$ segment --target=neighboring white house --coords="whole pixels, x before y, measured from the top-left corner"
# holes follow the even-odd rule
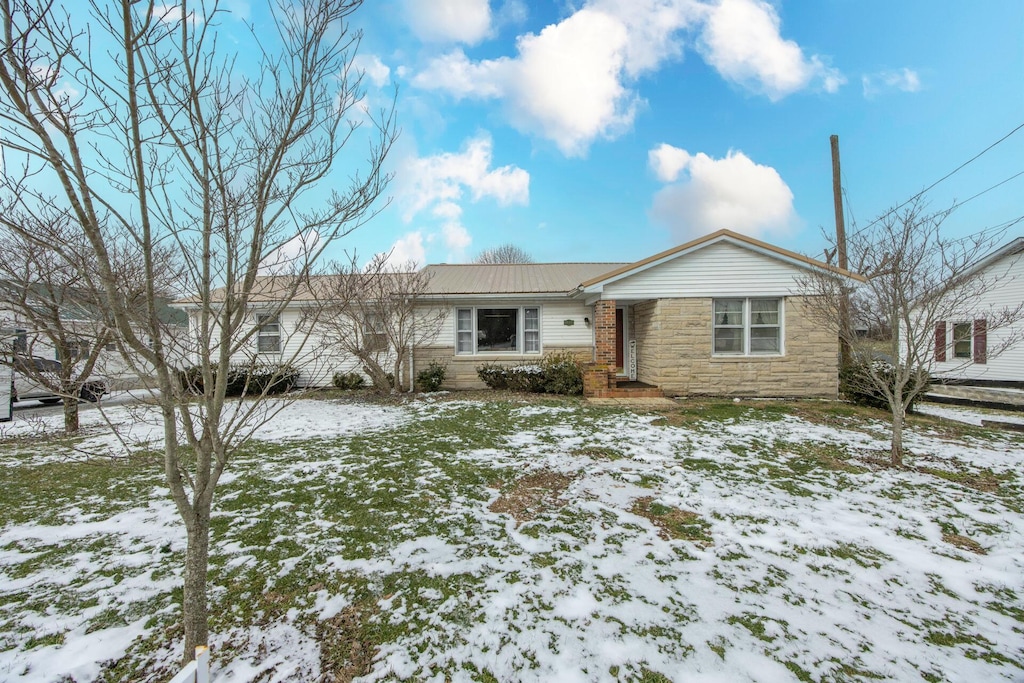
[[[422,316],[444,315],[446,322],[440,332],[414,342],[413,372],[436,360],[449,368],[446,385],[452,388],[482,388],[475,369],[485,363],[519,364],[535,362],[550,351],[571,351],[605,377],[593,392],[611,396],[620,382],[636,381],[665,394],[832,397],[838,394],[838,336],[812,319],[801,283],[807,272],[822,272],[856,281],[860,276],[725,229],[635,263],[586,263],[429,265],[430,289],[420,297]],[[271,362],[289,361],[300,365],[300,385],[326,385],[334,372],[358,370],[358,361],[323,345],[316,328],[302,325],[311,301],[302,294],[284,309],[273,298],[274,284],[267,284],[252,300],[252,322],[260,328],[247,356]],[[195,320],[196,302],[188,299],[177,302]]]
[[[1024,386],[1024,340],[1014,343],[997,355],[990,353],[991,349],[1002,349],[1009,340],[1024,337],[1024,321],[994,330],[982,313],[975,314],[939,322],[936,326],[933,352],[935,360],[933,374],[943,380],[982,385]],[[1014,310],[1024,304],[1024,237],[1018,237],[982,259],[971,269],[970,274],[997,284],[986,289],[970,304],[974,311]]]
[[[27,305],[35,309],[37,305],[30,296],[25,304],[4,303],[9,297],[18,302],[17,285],[0,281],[0,328],[8,342],[9,348],[4,348],[9,357],[16,356],[60,360],[51,338],[44,329],[39,329],[21,307]],[[71,356],[82,358],[88,355],[89,351],[106,328],[101,316],[87,306],[74,303],[70,301],[58,307],[61,324],[68,337],[67,342]],[[138,375],[146,373],[145,364],[136,361],[134,370],[119,351],[115,342],[106,336],[103,347],[97,358],[93,374],[105,376],[113,389],[133,388],[145,383],[145,378]],[[157,314],[165,326],[165,344],[173,351],[184,340],[187,329],[187,320],[180,310],[161,303]],[[54,306],[54,297],[49,296],[40,300],[38,308]],[[40,313],[41,320],[46,321],[48,313]],[[177,355],[184,357],[184,351],[178,348]]]

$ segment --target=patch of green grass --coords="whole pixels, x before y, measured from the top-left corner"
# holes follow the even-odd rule
[[[766,624],[771,623],[777,624],[782,627],[784,633],[788,632],[788,623],[783,620],[774,619],[749,612],[744,612],[739,615],[732,615],[726,618],[726,623],[733,625],[738,625],[744,627],[752,635],[762,641],[768,643],[773,643],[778,637],[769,633]]]
[[[588,457],[597,460],[606,460],[613,461],[621,459],[625,457],[620,450],[606,446],[586,446],[571,450],[570,454],[575,456]]]
[[[26,651],[37,647],[41,647],[53,645],[62,645],[65,640],[65,635],[62,631],[38,636],[33,636],[26,641],[22,647]]]
[[[725,660],[725,653],[729,643],[723,636],[718,636],[712,641],[706,641],[706,644],[711,651],[718,655],[720,659]]]
[[[893,561],[891,557],[878,549],[849,543],[838,543],[831,546],[810,547],[810,551],[819,556],[849,560],[864,568],[871,568],[876,569],[881,568],[883,562]]]

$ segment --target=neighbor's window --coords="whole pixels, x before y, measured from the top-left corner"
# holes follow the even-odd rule
[[[459,308],[456,312],[456,351],[461,354],[484,353],[539,353],[541,349],[539,307],[521,308]]]
[[[955,323],[953,327],[953,333],[954,357],[959,358],[972,358],[972,323],[967,323]]]
[[[713,354],[730,355],[764,355],[781,353],[781,299],[715,299],[714,303],[713,322]]]
[[[261,353],[277,353],[281,351],[281,331],[278,315],[257,315],[258,335],[258,351]]]
[[[28,352],[28,347],[27,330],[18,328],[15,332],[14,348],[13,349],[14,353],[19,354],[24,354]]]
[[[362,332],[363,330],[363,343],[366,351],[373,352],[384,351],[387,347],[387,337],[383,330],[382,322],[379,314],[374,312],[367,312],[364,318]]]

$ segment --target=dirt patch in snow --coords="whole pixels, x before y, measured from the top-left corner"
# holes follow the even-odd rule
[[[691,541],[705,547],[713,544],[713,540],[709,533],[710,525],[697,513],[672,507],[655,501],[650,497],[644,497],[636,500],[633,505],[632,512],[649,520],[659,529],[659,535],[666,540],[675,539]]]
[[[367,601],[350,605],[331,618],[318,622],[316,628],[316,636],[320,645],[321,683],[347,683],[356,678],[370,673],[377,650],[376,645],[365,635],[369,619],[378,611],[375,603]]]
[[[488,507],[493,512],[512,515],[518,525],[531,520],[542,513],[565,506],[569,502],[561,497],[573,480],[570,476],[548,470],[543,470],[526,475],[518,480]]]
[[[986,549],[977,542],[970,538],[960,534],[944,533],[942,537],[943,541],[964,550],[981,555],[987,554]]]

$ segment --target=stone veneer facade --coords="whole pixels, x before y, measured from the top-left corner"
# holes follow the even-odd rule
[[[497,363],[510,366],[539,363],[544,354],[553,352],[569,351],[575,354],[584,363],[591,362],[594,350],[590,347],[556,347],[546,346],[543,354],[483,355],[456,355],[453,346],[436,346],[417,346],[414,350],[414,366],[417,373],[428,366],[431,361],[436,361],[446,366],[447,372],[443,388],[448,389],[482,389],[487,387],[478,377],[476,368],[486,363]]]
[[[824,327],[807,315],[806,297],[784,297],[784,356],[712,356],[712,298],[658,299],[634,305],[632,335],[637,342],[638,380],[660,387],[666,395],[722,395],[772,397],[809,397],[836,398],[838,394],[838,343],[836,331]]]

